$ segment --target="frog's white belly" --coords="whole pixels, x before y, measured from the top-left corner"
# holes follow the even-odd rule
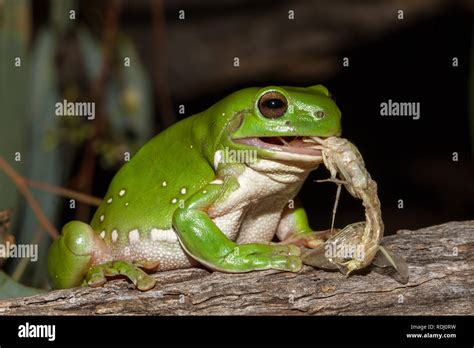
[[[309,173],[315,166],[299,168],[271,161],[260,160],[254,168],[248,168],[241,174],[237,178],[240,188],[229,195],[226,200],[210,207],[208,211],[209,216],[228,238],[239,243],[264,242],[271,241],[276,233],[283,209],[288,202],[294,198]],[[117,245],[106,253],[99,253],[95,263],[102,263],[113,259],[132,260],[144,260],[152,262],[159,262],[158,270],[166,270],[192,267],[196,263],[180,246],[175,230],[151,230],[149,238],[137,238],[138,234],[129,234],[129,244],[121,246]]]
[[[249,167],[237,178],[240,188],[230,194],[226,200],[210,207],[208,214],[228,238],[239,243],[264,242],[271,241],[275,234],[284,208],[295,196],[309,173],[315,166],[301,168],[267,160],[260,160],[253,168]]]

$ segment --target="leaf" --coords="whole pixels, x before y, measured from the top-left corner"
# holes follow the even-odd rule
[[[51,16],[52,22],[55,27],[58,33],[63,34],[75,24],[75,20],[71,20],[70,15],[70,11],[72,10],[76,11],[75,16],[78,16],[77,10],[78,6],[77,5],[76,0],[51,0],[50,3]]]
[[[29,151],[24,160],[24,167],[22,171],[28,178],[59,185],[68,163],[70,156],[61,155],[61,149],[48,149],[45,142],[48,133],[56,130],[58,125],[58,118],[55,114],[55,105],[59,100],[58,85],[55,60],[56,44],[56,39],[51,30],[44,30],[39,33],[32,51],[31,60],[31,68],[28,80],[28,90],[22,94],[25,102],[29,107],[29,119],[31,123],[27,137],[30,141],[29,146]],[[38,220],[30,208],[26,207],[23,214],[21,228],[17,236],[17,242],[21,244],[28,244],[35,240],[38,244],[38,262],[29,266],[22,278],[14,279],[26,279],[34,285],[39,286],[44,285],[47,279],[47,252],[50,240],[46,233],[42,233],[41,237],[37,237],[38,229]],[[32,191],[47,218],[54,222],[58,211],[58,197],[50,193],[39,191]],[[12,260],[15,267],[22,261]]]
[[[90,31],[84,28],[79,28],[77,31],[77,37],[81,53],[82,60],[84,64],[85,72],[89,85],[97,77],[101,66],[101,51],[100,47],[91,34]]]
[[[140,60],[138,53],[130,40],[126,38],[122,38],[119,42],[118,50],[119,54],[118,64],[115,68],[119,73],[113,75],[119,79],[112,79],[113,84],[108,92],[107,106],[108,110],[109,120],[123,132],[126,130],[131,131],[136,137],[136,141],[141,145],[151,137],[153,128],[152,97],[151,83]],[[130,66],[124,66],[124,58],[130,58]]]
[[[0,5],[0,12],[3,11],[0,22],[0,103],[1,107],[0,116],[0,127],[3,131],[0,138],[0,155],[17,170],[22,171],[24,162],[14,161],[15,153],[25,154],[28,144],[29,123],[26,114],[28,104],[25,100],[25,92],[28,82],[28,59],[27,52],[30,29],[28,15],[31,9],[28,0],[9,0]],[[0,172],[0,209],[12,208],[16,211],[20,202],[18,191],[6,175]],[[18,213],[13,216],[14,226],[18,223]],[[16,58],[21,58],[21,66],[15,66]]]
[[[28,287],[21,284],[15,281],[5,273],[2,271],[0,271],[0,299],[14,298],[21,297],[31,296],[42,293],[46,292],[45,290]]]

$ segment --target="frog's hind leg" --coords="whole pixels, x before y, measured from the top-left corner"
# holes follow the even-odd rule
[[[49,250],[48,261],[48,272],[54,288],[69,288],[79,286],[88,270],[91,266],[94,260],[94,253],[99,242],[95,233],[91,226],[85,223],[78,221],[71,221],[63,227],[61,235],[54,241]]]
[[[142,270],[140,267],[148,269],[152,269],[157,267],[159,263],[151,263],[135,262],[135,263],[119,260],[117,261],[110,261],[90,268],[82,285],[88,285],[94,287],[101,286],[107,281],[107,277],[124,276],[128,278],[140,291],[147,291],[154,287],[156,283],[155,279]]]

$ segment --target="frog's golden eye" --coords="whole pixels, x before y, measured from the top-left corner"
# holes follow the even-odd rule
[[[287,110],[288,106],[287,100],[285,96],[279,92],[275,91],[271,91],[262,95],[258,103],[258,107],[261,113],[264,117],[271,118],[278,118],[284,115]]]

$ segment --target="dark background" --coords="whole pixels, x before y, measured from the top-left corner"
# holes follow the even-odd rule
[[[280,2],[278,7],[271,1],[228,1],[221,3],[210,1],[190,9],[167,3],[166,15],[169,22],[168,41],[179,35],[172,33],[190,22],[196,30],[181,36],[185,40],[167,43],[173,48],[167,60],[171,63],[177,55],[191,60],[198,54],[210,55],[214,65],[199,69],[215,77],[215,70],[231,68],[233,54],[226,54],[229,49],[238,56],[245,74],[254,69],[248,78],[218,81],[218,86],[198,89],[196,94],[180,90],[171,96],[176,117],[182,118],[176,111],[180,104],[186,105],[186,116],[202,111],[232,91],[249,86],[284,85],[292,84],[304,86],[322,82],[333,93],[343,114],[343,135],[355,143],[363,155],[369,170],[378,183],[387,235],[401,228],[413,229],[454,220],[465,220],[474,217],[474,183],[468,111],[469,103],[468,75],[474,59],[470,54],[473,26],[472,15],[455,6],[445,8],[433,16],[422,17],[406,25],[398,25],[393,12],[393,29],[383,34],[371,33],[375,38],[359,38],[360,44],[350,43],[348,50],[343,46],[334,56],[335,71],[291,78],[291,65],[286,66],[285,72],[272,69],[274,57],[281,51],[289,51],[294,37],[290,35],[283,40],[285,29],[265,28],[264,24],[271,23],[276,26],[293,25],[285,17],[287,9],[292,9],[299,3],[303,10],[308,2]],[[329,227],[335,188],[329,184],[316,184],[311,181],[327,176],[327,172],[320,170],[307,181],[301,195],[313,226],[320,229]],[[137,5],[132,12],[122,16],[121,27],[135,36],[145,62],[150,59],[151,54],[147,39],[151,19],[148,12]],[[189,51],[188,40],[197,41],[203,37],[198,31],[200,25],[213,20],[218,23],[226,18],[230,21],[239,16],[242,22],[234,24],[236,31],[220,32],[217,27],[214,35],[223,42],[213,52],[207,51],[206,41],[202,42],[202,52]],[[380,117],[380,103],[388,100],[421,103],[421,118],[413,121],[410,117]],[[363,219],[361,204],[346,194],[340,206],[337,223],[341,226]],[[301,10],[295,13],[295,24],[306,28],[301,32],[316,35],[318,31],[338,32],[327,36],[337,39],[346,33],[332,24],[330,18],[318,22],[319,15],[315,13],[314,23],[298,23]],[[303,63],[318,65],[318,57],[333,46],[315,48],[310,43],[303,47],[308,51]],[[254,23],[251,30],[246,30],[246,17],[251,22],[253,17],[247,13],[261,13],[262,26]],[[326,7],[337,6],[327,1],[309,9],[330,12]],[[261,46],[252,46],[255,42],[246,35],[262,35],[265,42]],[[189,75],[179,75],[184,86],[190,85],[194,76],[191,70]],[[186,20],[178,21],[176,11],[181,8],[186,10]],[[110,177],[106,177],[95,194],[104,193]],[[342,57],[350,57],[350,67],[342,68]],[[452,57],[459,57],[459,68],[452,67]],[[255,52],[245,56],[246,51],[263,50],[262,59]],[[452,162],[452,152],[459,152],[459,162]],[[412,14],[402,3],[400,7],[409,18]],[[297,64],[298,51],[293,53],[290,60]],[[158,127],[160,123],[159,106],[155,105]],[[398,199],[404,200],[404,209],[398,209]],[[154,62],[152,58],[147,67],[152,71]],[[237,43],[236,47],[228,47],[228,41]],[[273,46],[271,53],[265,52],[266,46]],[[298,30],[291,28],[292,35],[298,36]],[[246,66],[246,61],[251,59],[251,66]],[[359,21],[370,21],[366,17]]]
[[[85,79],[77,41],[77,27],[87,28],[98,43],[104,44],[111,11],[117,11],[117,38],[126,37],[134,46],[151,87],[151,118],[147,126],[154,134],[176,121],[207,108],[231,92],[244,87],[276,84],[304,86],[322,83],[334,94],[343,116],[343,135],[357,145],[373,178],[377,181],[387,235],[402,229],[414,229],[449,221],[473,219],[474,176],[472,155],[474,127],[474,108],[472,103],[474,62],[473,53],[473,4],[468,1],[246,1],[102,1],[82,0],[76,3],[77,18],[72,26],[57,35],[59,42],[54,63],[58,73],[58,93],[63,97],[73,84],[80,94],[93,100],[92,82]],[[79,143],[65,145],[59,149],[63,157],[62,177],[53,183],[100,197],[106,192],[109,182],[123,162],[117,160],[104,164],[99,151],[86,158],[87,148],[94,140],[92,135]],[[328,177],[328,172],[322,168],[312,174],[303,187],[301,196],[315,230],[330,227],[335,188],[333,184],[316,184],[314,180]],[[71,219],[89,220],[94,209],[85,205],[70,210],[65,199],[45,193],[43,200],[54,202],[50,217],[58,228]],[[31,3],[31,35],[26,48],[32,50],[41,30],[52,26],[51,1],[36,0]],[[380,103],[389,99],[400,102],[421,102],[421,116],[418,121],[408,117],[380,117]],[[111,128],[111,115],[105,112],[103,118],[105,126],[99,134],[104,138],[120,137],[111,144],[127,147],[131,142],[144,143],[132,127]],[[336,219],[336,225],[340,227],[364,219],[362,205],[344,192]],[[120,59],[112,53],[111,68],[105,80],[110,79],[120,67]],[[22,214],[32,214],[20,201],[15,219],[22,220]],[[78,173],[84,173],[84,167],[93,166],[92,174],[78,178]],[[15,228],[20,238],[25,227],[18,222]],[[233,57],[240,57],[240,68],[233,67]],[[295,10],[295,20],[288,20],[288,10]],[[342,67],[343,56],[350,59],[349,67]],[[178,105],[186,105],[184,116],[178,113]],[[178,12],[185,9],[185,20],[178,20]],[[459,67],[452,67],[452,57],[459,58]],[[399,9],[404,10],[404,20],[397,19]],[[452,161],[453,151],[459,154],[458,162]],[[26,169],[19,166],[18,170],[28,177]],[[403,209],[398,208],[399,199],[403,200]],[[8,131],[2,125],[0,136]]]

